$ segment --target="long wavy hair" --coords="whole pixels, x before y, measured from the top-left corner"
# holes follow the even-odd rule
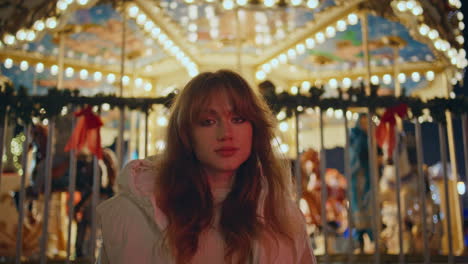
[[[238,168],[232,188],[222,205],[219,226],[220,232],[225,242],[225,261],[230,262],[246,263],[253,253],[253,241],[273,237],[277,246],[279,238],[292,242],[294,230],[287,218],[286,209],[291,199],[291,175],[286,161],[277,157],[272,145],[274,138],[275,119],[267,105],[252,89],[244,79],[236,73],[228,70],[202,73],[191,80],[177,96],[172,107],[166,135],[166,148],[157,165],[156,198],[158,205],[168,218],[164,241],[177,263],[188,263],[196,253],[200,233],[211,225],[214,218],[214,204],[207,178],[204,174],[201,165],[194,152],[191,131],[202,109],[212,97],[224,93],[230,98],[233,111],[251,122],[253,129],[251,154],[245,162]],[[264,203],[263,216],[258,214],[259,198],[263,188],[268,188]]]

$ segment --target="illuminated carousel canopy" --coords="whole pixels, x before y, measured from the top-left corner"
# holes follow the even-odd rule
[[[364,52],[363,28],[368,28],[369,65],[371,70],[371,82],[391,91],[396,78],[408,93],[427,86],[442,72],[448,72],[453,84],[461,79],[461,70],[467,66],[466,53],[462,46],[463,15],[460,11],[461,2],[457,0],[434,4],[424,1],[323,0],[259,1],[198,1],[164,0],[159,2],[146,0],[126,1],[113,1],[61,0],[57,1],[26,1],[19,5],[7,4],[0,7],[1,16],[0,21],[2,72],[11,78],[15,84],[22,84],[39,93],[47,87],[56,85],[58,72],[64,72],[63,87],[79,88],[90,93],[116,91],[118,86],[135,87],[131,94],[143,94],[162,83],[166,86],[178,86],[200,71],[225,67],[239,69],[251,80],[274,79],[283,87],[323,85],[332,90],[338,86],[346,88],[366,77],[367,66]],[[59,70],[60,61],[63,57],[63,69]],[[169,83],[164,79],[179,79]],[[394,76],[396,66],[399,74]]]

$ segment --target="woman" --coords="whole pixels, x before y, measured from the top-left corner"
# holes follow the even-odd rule
[[[274,118],[266,105],[253,91],[242,77],[228,70],[221,70],[213,73],[209,72],[200,74],[189,82],[177,97],[173,105],[166,135],[166,148],[163,154],[156,159],[132,162],[127,165],[119,179],[120,190],[118,195],[100,205],[98,209],[102,227],[104,245],[103,262],[120,263],[316,263],[306,234],[304,218],[292,198],[289,169],[275,155],[271,143],[274,137]]]

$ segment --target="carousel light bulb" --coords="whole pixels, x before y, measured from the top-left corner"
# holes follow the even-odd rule
[[[342,80],[342,84],[344,88],[348,88],[351,87],[352,83],[352,80],[350,78],[346,77]]]
[[[156,27],[151,30],[151,35],[153,38],[157,38],[161,32],[160,28]]]
[[[451,57],[451,63],[454,65],[456,65],[458,62],[457,58],[453,57],[452,59]]]
[[[375,85],[378,85],[380,81],[378,76],[377,75],[373,75],[371,78],[371,83]]]
[[[296,86],[292,86],[290,89],[290,91],[292,95],[296,95],[298,92],[298,87]]]
[[[336,119],[340,119],[343,118],[343,110],[339,109],[334,111],[334,115]]]
[[[273,7],[275,3],[275,1],[273,0],[264,0],[264,5],[267,7]]]
[[[353,113],[350,111],[346,111],[346,116],[348,120],[351,120],[353,116]]]
[[[23,72],[24,71],[28,70],[29,66],[28,62],[23,60],[23,61],[20,62],[20,68]]]
[[[457,184],[457,190],[459,195],[464,195],[466,191],[466,187],[464,182],[460,181]]]
[[[282,119],[286,118],[286,113],[284,111],[280,111],[277,115],[278,116],[276,116],[278,120],[284,120]]]
[[[317,6],[318,8],[319,2],[318,0],[308,0],[307,2],[307,6],[312,9],[315,9]]]
[[[13,45],[16,41],[15,37],[12,35],[7,33],[6,35],[5,33],[4,40],[5,44],[9,45]]]
[[[143,82],[142,78],[136,78],[134,84],[135,82],[135,86],[137,87],[141,87],[143,83]]]
[[[111,73],[109,74],[108,74],[106,79],[108,83],[112,84],[113,83],[115,82],[116,78],[115,74]]]
[[[332,108],[328,108],[326,112],[327,117],[333,117],[334,113],[334,110]]]
[[[30,30],[28,30],[27,33],[26,40],[29,41],[33,41],[36,37],[36,33],[34,31]]]
[[[168,122],[167,118],[164,116],[160,116],[157,121],[157,123],[158,125],[163,127],[167,126]]]
[[[426,74],[426,78],[429,82],[430,81],[434,80],[435,76],[434,72],[432,71],[427,71]]]
[[[439,34],[437,30],[433,29],[431,29],[428,34],[429,38],[433,40],[438,38],[439,36]]]
[[[285,63],[287,62],[287,58],[286,54],[283,53],[278,56],[280,57],[278,57],[280,62],[284,64]]]
[[[279,128],[282,132],[286,132],[289,128],[289,127],[288,123],[284,121],[285,122],[282,122],[279,124]]]
[[[59,0],[56,5],[57,5],[57,8],[62,11],[66,10],[68,6],[68,5],[65,1],[61,1]]]
[[[122,81],[121,79],[123,85],[128,85],[130,83],[130,79],[128,75],[127,77],[126,75],[122,77]]]
[[[320,32],[319,32],[315,34],[315,38],[318,44],[319,42],[320,44],[325,42],[325,37],[324,33]]]
[[[42,20],[38,20],[33,24],[33,28],[38,31],[40,31],[44,30],[45,26],[44,22]]]
[[[337,21],[337,25],[336,26],[337,30],[341,32],[346,30],[347,26],[346,21],[342,20],[338,20],[340,21]]]
[[[289,145],[285,143],[284,143],[280,145],[280,151],[283,153],[287,153],[289,150]]]
[[[37,73],[42,73],[44,70],[44,64],[40,62],[38,64],[37,62],[35,69]]]
[[[78,4],[83,6],[87,4],[88,2],[88,0],[77,0],[77,2]]]
[[[416,2],[415,4],[414,0],[409,0],[411,1],[407,1],[406,4],[407,9],[411,10],[412,9],[416,6]]]
[[[185,3],[190,4],[194,3],[194,0],[184,0]]]
[[[306,40],[306,44],[307,48],[311,49],[315,47],[315,40],[312,38],[307,38]]]
[[[275,68],[279,66],[279,60],[276,58],[275,58],[271,60],[270,64],[271,64],[273,68]]]
[[[447,55],[450,57],[455,57],[457,56],[457,52],[455,48],[450,48],[452,49],[448,50]]]
[[[392,76],[389,74],[385,74],[383,77],[383,83],[387,85],[389,85],[392,81]]]
[[[462,44],[460,45],[464,44],[464,37],[461,35],[460,35],[456,37],[456,41],[460,44]]]
[[[359,20],[357,15],[353,13],[351,14],[349,14],[347,18],[349,24],[352,25],[356,25],[358,23],[358,19]]]
[[[25,30],[24,29],[20,29],[16,34],[16,40],[17,38],[20,42],[21,41],[25,40],[27,35]]]
[[[403,1],[399,1],[397,5],[398,10],[401,12],[405,12],[407,9],[406,3]]]
[[[434,45],[437,50],[441,50],[442,48],[442,40],[438,39],[437,39],[434,44]]]
[[[296,45],[296,49],[298,54],[303,54],[305,51],[305,45],[301,43]]]
[[[223,3],[223,8],[227,10],[230,10],[234,8],[234,2],[231,0],[224,0]]]
[[[308,92],[311,86],[311,83],[308,81],[303,81],[301,85],[301,91],[305,93]]]
[[[148,32],[152,30],[154,27],[154,22],[152,21],[148,21],[146,22],[145,22],[144,26],[144,30]]]
[[[55,17],[51,17],[46,19],[46,23],[45,23],[47,28],[52,29],[54,29],[57,25],[57,21]]]
[[[85,69],[81,69],[79,73],[80,79],[84,80],[88,78],[88,71]]]
[[[195,23],[190,23],[188,26],[188,30],[191,32],[196,32],[198,27],[197,26]]]
[[[144,90],[148,92],[150,92],[152,89],[152,84],[148,82],[147,81],[144,85]]]
[[[291,4],[294,6],[297,6],[302,4],[302,0],[291,0]]]
[[[419,82],[420,80],[420,76],[419,72],[413,72],[411,75],[411,77],[414,83],[415,82]]]
[[[262,69],[265,73],[269,73],[270,72],[272,67],[271,66],[269,63],[266,63],[262,65]]]
[[[236,2],[239,6],[243,6],[247,5],[248,1],[246,0],[237,0]]]
[[[430,29],[428,25],[424,24],[422,24],[419,29],[420,34],[424,36],[425,36],[429,33]]]
[[[67,67],[65,71],[65,76],[69,78],[73,77],[74,71],[75,70],[71,67]]]
[[[457,17],[459,21],[462,21],[464,18],[464,16],[462,12],[460,10],[457,14]]]
[[[180,48],[176,46],[172,46],[170,49],[170,52],[175,55],[176,54],[180,51]]]
[[[68,5],[72,4],[74,0],[64,0]]]
[[[461,81],[463,78],[463,76],[461,72],[456,72],[455,77],[458,81]]]
[[[139,25],[143,25],[146,21],[147,17],[145,14],[142,13],[138,15],[136,21]]]
[[[163,33],[158,36],[158,40],[161,44],[162,43],[166,40],[168,39],[167,35]]]
[[[333,38],[336,34],[336,29],[332,26],[328,26],[326,29],[326,36],[329,38]]]
[[[411,8],[411,13],[412,11],[413,15],[418,16],[422,14],[423,12],[423,10],[421,6],[419,5],[415,6],[412,10]]]
[[[266,76],[265,72],[263,71],[258,71],[257,70],[256,75],[257,80],[265,80]]]
[[[330,88],[335,89],[338,87],[338,82],[337,80],[333,78],[334,79],[330,79],[329,81],[329,84]]]
[[[293,59],[295,59],[297,54],[295,50],[296,49],[289,49],[288,52],[288,58],[292,60]]]
[[[56,65],[52,65],[50,69],[51,76],[52,75],[54,76],[58,74],[58,66]]]
[[[100,82],[102,79],[102,73],[98,71],[94,73],[93,76],[94,80],[98,82]]]
[[[105,103],[101,105],[102,110],[105,111],[109,111],[110,109],[110,104],[106,103]]]
[[[459,28],[462,32],[465,28],[465,25],[461,20],[459,23]]]

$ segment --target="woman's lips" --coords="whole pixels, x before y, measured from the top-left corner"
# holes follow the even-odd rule
[[[218,155],[222,157],[230,157],[234,155],[238,150],[238,148],[228,147],[224,147],[222,148],[216,149],[215,151],[217,154]]]

